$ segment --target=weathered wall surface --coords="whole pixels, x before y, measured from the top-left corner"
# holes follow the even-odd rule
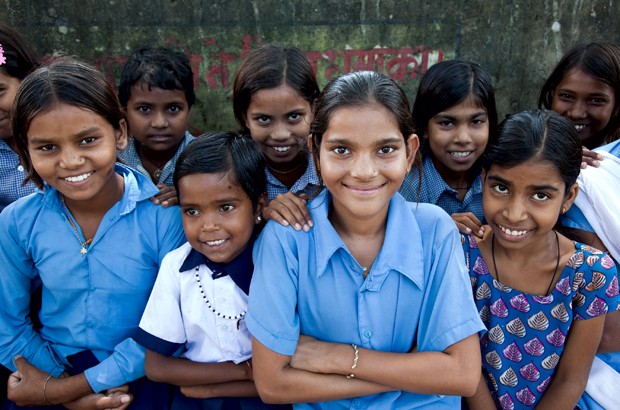
[[[456,0],[419,1],[377,0],[372,1],[326,0],[245,0],[235,1],[213,0],[0,0],[0,19],[17,27],[44,55],[74,55],[99,67],[113,81],[117,81],[123,63],[131,50],[144,45],[167,45],[177,47],[188,53],[194,68],[198,103],[194,108],[191,121],[193,131],[236,128],[231,107],[230,89],[236,67],[249,50],[266,43],[293,44],[305,51],[315,67],[321,86],[340,73],[362,69],[372,69],[386,73],[403,85],[412,102],[420,77],[430,65],[443,59],[461,58],[478,62],[488,69],[495,82],[500,116],[535,106],[540,87],[553,66],[567,49],[578,42],[609,41],[620,45],[620,31],[616,25],[620,18],[620,2],[612,0]]]

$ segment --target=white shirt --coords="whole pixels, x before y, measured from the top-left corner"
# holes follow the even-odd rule
[[[178,271],[192,250],[190,243],[186,243],[179,248],[167,254],[163,262],[139,326],[147,335],[141,333],[136,339],[148,349],[164,353],[158,349],[152,349],[152,342],[165,344],[169,343],[171,347],[186,346],[181,356],[196,362],[216,362],[231,361],[238,363],[251,358],[251,335],[247,329],[244,315],[239,319],[234,318],[246,313],[248,297],[235,283],[229,275],[212,280],[212,272],[204,263],[183,272]],[[143,340],[149,335],[159,340]],[[200,287],[196,277],[196,272],[200,279]],[[177,350],[167,348],[167,352]]]

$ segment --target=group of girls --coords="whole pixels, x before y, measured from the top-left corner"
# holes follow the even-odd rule
[[[40,188],[0,212],[0,266],[0,362],[11,370],[5,408],[62,406],[72,409],[178,408],[245,409],[294,404],[295,408],[459,408],[463,395],[469,408],[574,407],[585,389],[591,364],[603,334],[619,339],[604,315],[618,308],[618,282],[612,257],[596,248],[570,240],[555,228],[578,196],[578,177],[582,160],[603,168],[608,159],[590,151],[617,131],[620,81],[584,64],[586,57],[562,60],[543,103],[556,112],[539,110],[509,116],[499,127],[490,77],[478,64],[446,61],[431,67],[422,80],[412,111],[402,88],[386,76],[372,72],[349,73],[332,80],[320,93],[309,62],[297,48],[266,46],[252,52],[238,70],[233,91],[233,109],[243,132],[212,132],[194,139],[170,129],[173,121],[185,124],[194,99],[181,80],[165,80],[172,69],[149,77],[128,77],[121,105],[102,75],[87,65],[65,58],[33,71],[24,63],[18,77],[0,58],[0,86],[13,85],[11,103],[0,106],[13,126],[2,133],[8,146],[19,155],[26,181]],[[129,142],[141,173],[116,161]],[[12,60],[10,41],[0,38],[6,60]],[[33,307],[31,294],[41,288],[41,306]],[[143,50],[136,55],[136,68],[150,58]],[[171,187],[159,180],[173,168]],[[263,227],[263,218],[275,220]]]

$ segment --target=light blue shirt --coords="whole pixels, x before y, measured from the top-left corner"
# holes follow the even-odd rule
[[[430,156],[428,156],[423,160],[422,171],[422,179],[420,185],[420,181],[418,168],[414,167],[407,175],[399,191],[407,201],[433,204],[438,206],[449,214],[471,212],[483,223],[485,223],[482,206],[482,186],[481,171],[467,191],[462,201],[457,197],[458,191],[450,187],[443,179],[437,170]],[[418,200],[418,189],[420,193]]]
[[[294,354],[300,333],[326,341],[341,343],[354,343],[367,349],[404,353],[416,345],[419,351],[443,351],[451,345],[485,328],[475,307],[461,247],[460,237],[452,219],[435,205],[408,203],[397,193],[390,202],[384,243],[365,280],[362,275],[362,268],[349,252],[327,217],[331,197],[325,190],[307,205],[316,225],[309,233],[282,226],[272,221],[267,224],[254,249],[255,270],[250,289],[249,307],[246,319],[249,330],[263,345],[277,353],[290,356]],[[392,409],[431,406],[435,408],[459,408],[460,397],[427,395],[398,391],[324,403],[298,404],[294,408],[363,408]]]
[[[19,353],[37,367],[58,377],[68,364],[66,357],[84,350],[91,350],[101,363],[85,371],[86,378],[95,393],[124,384],[144,376],[144,349],[130,338],[137,328],[163,257],[185,241],[178,207],[164,208],[147,199],[159,191],[147,178],[118,163],[115,171],[124,177],[124,195],[104,216],[86,255],[80,255],[80,243],[64,212],[60,194],[51,187],[13,203],[0,214],[0,265],[2,269],[0,282],[0,363],[14,371],[13,357]],[[28,316],[30,308],[30,291],[42,281],[42,306],[39,316],[43,327],[38,331],[34,330]]]
[[[9,204],[21,197],[28,195],[36,191],[36,187],[33,182],[29,181],[26,185],[22,185],[26,174],[23,167],[20,163],[18,154],[10,148],[4,140],[0,139],[0,213]]]

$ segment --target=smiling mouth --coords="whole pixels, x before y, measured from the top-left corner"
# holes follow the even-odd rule
[[[472,151],[452,151],[454,152],[449,152],[449,155],[456,158],[465,158],[472,154],[474,152]]]
[[[575,124],[574,126],[577,132],[579,132],[583,130],[585,127],[586,129],[586,125],[582,124]]]
[[[68,182],[72,182],[72,183],[76,182],[80,182],[85,180],[90,177],[93,173],[91,172],[80,175],[69,177],[65,177],[64,180],[66,180]]]
[[[284,153],[288,152],[291,148],[291,146],[272,146],[272,148],[276,151],[280,153]]]
[[[499,227],[506,235],[513,236],[517,237],[525,235],[528,231],[529,230],[511,230],[499,225]]]
[[[205,241],[205,243],[209,246],[218,246],[222,244],[227,240],[224,239],[220,239],[222,240],[209,241]]]

